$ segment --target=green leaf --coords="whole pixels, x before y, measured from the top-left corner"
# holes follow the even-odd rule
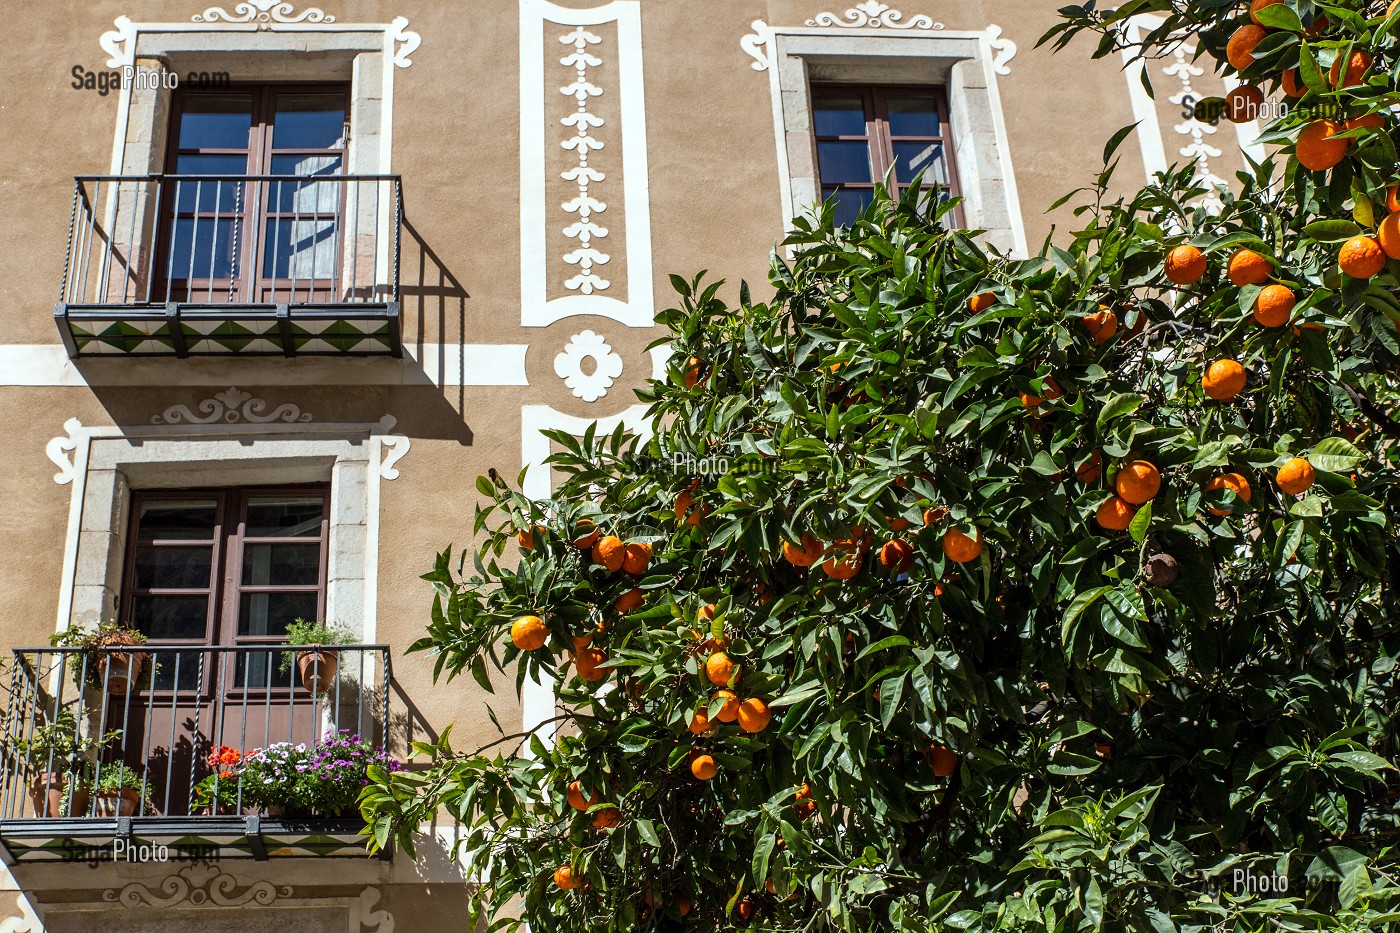
[[[1350,221],[1339,219],[1327,219],[1313,222],[1305,225],[1302,231],[1303,235],[1322,243],[1341,243],[1358,235],[1362,232],[1362,228]]]
[[[1336,473],[1349,473],[1354,471],[1367,459],[1364,453],[1347,440],[1337,437],[1329,437],[1317,443],[1306,456],[1315,469]]]
[[[1134,393],[1123,393],[1114,396],[1107,401],[1101,410],[1097,421],[1100,432],[1110,421],[1136,411],[1146,401],[1142,395]]]
[[[1145,540],[1152,517],[1153,502],[1150,500],[1140,508],[1133,518],[1128,529],[1132,538],[1136,543],[1140,544]]]

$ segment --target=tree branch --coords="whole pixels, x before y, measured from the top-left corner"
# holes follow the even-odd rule
[[[1378,429],[1385,436],[1391,439],[1400,440],[1400,423],[1391,418],[1388,414],[1372,401],[1366,398],[1344,382],[1337,383],[1358,408]]]

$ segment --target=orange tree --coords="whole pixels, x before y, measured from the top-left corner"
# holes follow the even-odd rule
[[[725,304],[716,284],[674,278],[680,305],[662,316],[676,352],[668,377],[647,389],[655,434],[556,434],[554,498],[532,502],[496,474],[478,481],[477,550],[438,555],[431,626],[414,649],[436,652],[439,676],[470,674],[488,691],[492,666],[557,688],[558,741],[513,732],[473,753],[421,744],[419,770],[375,778],[360,800],[373,846],[403,842],[441,807],[462,823],[475,918],[540,930],[1135,930],[1382,929],[1400,921],[1396,744],[1400,485],[1396,475],[1400,222],[1396,201],[1394,14],[1302,0],[1252,4],[1204,0],[1123,4],[1168,19],[1138,52],[1158,52],[1176,30],[1201,30],[1204,49],[1262,88],[1297,68],[1297,106],[1268,129],[1270,141],[1298,147],[1252,169],[1208,211],[1187,167],[1125,199],[1106,198],[1107,167],[1072,238],[1027,261],[987,254],[972,235],[942,226],[949,205],[915,192],[879,199],[850,228],[834,228],[831,209],[795,228],[791,261],[773,259],[771,301]],[[1096,30],[1116,55],[1118,15],[1070,7],[1053,41]]]

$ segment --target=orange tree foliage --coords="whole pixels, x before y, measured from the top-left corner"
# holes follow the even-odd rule
[[[1386,219],[1387,188],[1395,183],[1396,15],[1304,0],[1282,0],[1255,12],[1264,25],[1245,79],[1265,84],[1297,66],[1306,95],[1267,135],[1288,145],[1322,105],[1379,119],[1335,128],[1349,143],[1331,171],[1303,169],[1288,151],[1244,174],[1209,212],[1189,166],[1118,202],[1105,198],[1106,169],[1075,236],[1027,261],[988,254],[969,233],[946,230],[927,196],[881,197],[851,228],[833,228],[832,211],[796,224],[791,261],[773,260],[771,301],[724,303],[715,284],[674,278],[680,306],[661,315],[675,350],[668,377],[645,391],[656,434],[556,435],[554,498],[532,502],[496,476],[478,481],[477,550],[438,556],[428,649],[446,678],[469,672],[487,690],[493,666],[558,689],[560,738],[513,734],[470,754],[425,744],[418,772],[374,776],[361,801],[374,845],[403,841],[440,805],[463,823],[476,915],[539,930],[1137,930],[1380,929],[1399,920],[1395,759],[1397,688],[1396,390],[1399,266],[1382,252],[1380,270],[1338,263]],[[1249,15],[1243,3],[1126,2],[1125,9],[1168,18],[1140,53],[1159,51],[1171,31],[1202,29],[1204,49],[1220,58]],[[1100,54],[1116,54],[1116,16],[1071,6],[1054,38],[1101,31]],[[1331,88],[1330,61],[1362,49],[1372,58],[1359,84]]]

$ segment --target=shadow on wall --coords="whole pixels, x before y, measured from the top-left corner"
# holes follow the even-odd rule
[[[400,291],[401,313],[403,321],[414,320],[414,333],[404,332],[404,343],[414,342],[416,356],[428,371],[465,373],[467,364],[465,356],[466,336],[466,303],[470,295],[406,216],[403,221],[403,229],[408,239],[417,249],[416,261],[406,275],[401,271]],[[427,359],[428,320],[436,321],[436,359]],[[456,388],[456,409],[464,414],[465,388],[459,384]]]

